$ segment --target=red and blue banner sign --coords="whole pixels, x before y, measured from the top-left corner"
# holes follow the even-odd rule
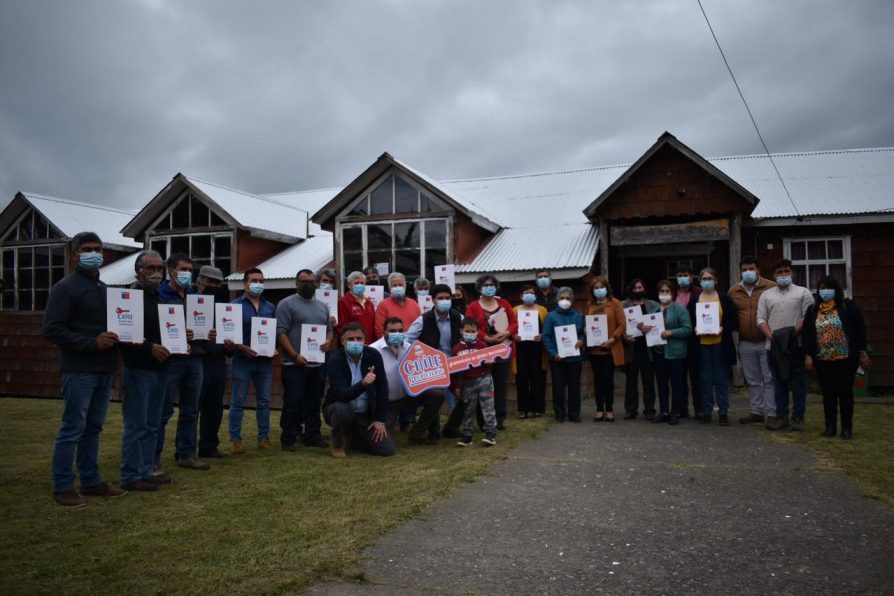
[[[464,371],[472,367],[509,359],[512,350],[509,346],[501,344],[459,356],[448,358],[443,352],[415,340],[398,364],[398,370],[403,387],[409,396],[414,397],[430,389],[450,387],[450,375]]]

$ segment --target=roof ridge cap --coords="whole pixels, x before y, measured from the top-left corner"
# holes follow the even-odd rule
[[[33,197],[43,200],[77,206],[82,206],[89,207],[105,211],[110,211],[132,216],[136,214],[139,210],[132,210],[124,209],[82,201],[57,197],[22,191],[22,195],[29,199]]]
[[[800,151],[771,153],[768,155],[775,157],[822,155],[850,153],[879,152],[894,151],[894,147],[867,147],[865,148],[856,148],[836,149],[812,151]],[[765,153],[757,154],[730,155],[706,158],[709,161],[720,161],[738,159],[766,158],[769,156]]]
[[[309,212],[301,208],[276,201],[259,194],[252,193],[222,184],[197,177],[183,174],[187,180],[194,181],[213,186],[220,189],[225,190],[261,200],[264,202],[302,212],[309,216]]]
[[[520,174],[481,177],[477,178],[463,178],[439,181],[441,183],[446,184],[466,182],[498,180],[514,179],[536,177],[565,174],[604,170],[619,168],[628,168],[633,164],[616,164],[612,165],[607,165],[542,172],[535,172]]]
[[[318,192],[340,190],[344,188],[344,186],[337,186],[335,187],[331,187],[312,189],[292,191],[287,191],[272,193],[265,193],[258,196],[265,197],[270,197],[294,194],[305,194],[309,193]]]

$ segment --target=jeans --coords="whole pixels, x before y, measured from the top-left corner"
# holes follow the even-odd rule
[[[660,414],[665,415],[672,413],[678,416],[687,408],[686,399],[686,394],[684,390],[684,380],[686,372],[686,358],[676,359],[666,359],[663,353],[653,351],[653,361],[659,402]]]
[[[198,357],[173,357],[168,360],[167,389],[155,452],[155,463],[160,465],[165,439],[165,426],[173,415],[175,396],[179,395],[179,412],[175,442],[175,459],[178,460],[195,457],[197,448],[197,413],[203,378],[203,370],[202,359]]]
[[[124,485],[148,478],[155,460],[155,450],[167,391],[166,370],[147,370],[123,367],[123,393],[122,404],[123,424],[120,472],[120,483]]]
[[[106,418],[111,386],[111,374],[101,373],[76,372],[61,374],[64,408],[60,427],[55,440],[52,463],[53,485],[53,493],[65,492],[74,489],[74,476],[72,466],[75,459],[82,487],[97,486],[101,481],[98,463],[99,434]]]
[[[803,355],[799,352],[791,356],[791,365],[788,379],[782,380],[778,367],[772,355],[769,356],[770,366],[773,377],[776,405],[776,415],[780,418],[787,418],[789,413],[789,390],[792,395],[794,408],[793,417],[797,419],[803,420],[806,412],[806,380],[803,365]]]
[[[841,415],[841,429],[851,431],[853,427],[854,397],[853,392],[853,384],[858,364],[856,360],[827,361],[815,359],[814,365],[822,392],[826,427],[834,429],[837,425],[837,410],[840,403]]]
[[[609,353],[607,354],[591,354],[589,358],[594,378],[594,392],[597,412],[613,412],[614,392],[614,372],[615,368],[613,355]]]
[[[686,394],[690,393],[694,416],[698,416],[701,411],[702,404],[700,386],[700,373],[696,351],[698,348],[698,344],[689,343],[687,354],[685,361],[685,368],[683,380],[684,402],[686,408],[681,413],[681,417],[684,413],[688,413],[688,405],[686,405]]]
[[[374,441],[369,427],[372,421],[368,413],[355,413],[351,405],[347,403],[335,402],[326,406],[323,410],[326,421],[332,428],[332,446],[338,448],[347,448],[346,434],[351,434],[351,447],[376,456],[393,456],[396,450],[393,436],[390,434],[379,442]]]
[[[270,427],[270,415],[269,398],[272,385],[273,373],[272,361],[268,359],[234,357],[232,363],[232,393],[228,417],[228,426],[230,441],[242,441],[241,431],[243,419],[244,406],[248,393],[249,384],[254,383],[256,416],[258,431],[256,440],[261,441],[268,438]]]
[[[198,450],[200,457],[214,453],[218,448],[220,442],[218,436],[223,417],[223,398],[226,389],[227,375],[227,366],[225,358],[206,358],[203,362],[203,380],[200,401]]]
[[[541,342],[527,341],[516,342],[516,363],[517,371],[516,375],[517,389],[517,410],[521,413],[545,413],[546,372],[543,368],[543,350]]]
[[[551,363],[553,398],[555,416],[557,420],[572,419],[578,419],[580,415],[580,381],[582,366],[582,362],[571,362],[563,361]],[[567,408],[566,405],[566,390],[567,392]]]
[[[644,338],[636,338],[631,351],[631,358],[627,365],[626,375],[625,408],[627,412],[636,413],[639,405],[638,384],[638,376],[641,377],[643,388],[643,412],[645,416],[655,415],[655,401],[654,378],[651,361],[649,355],[649,349],[646,345]]]
[[[729,383],[728,379],[729,367],[723,362],[722,347],[721,343],[713,345],[700,345],[699,362],[701,377],[702,415],[711,416],[713,412],[715,399],[715,388],[716,390],[716,402],[721,416],[727,415],[729,407]]]
[[[739,354],[749,396],[749,407],[752,414],[763,416],[776,416],[776,403],[773,379],[768,359],[769,355],[764,340],[755,342],[739,340]]]
[[[280,421],[281,431],[280,443],[284,446],[291,446],[295,444],[299,436],[306,445],[310,445],[321,440],[321,428],[320,411],[326,377],[326,366],[282,366],[283,404]]]

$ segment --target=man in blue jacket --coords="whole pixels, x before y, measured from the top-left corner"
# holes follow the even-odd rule
[[[333,456],[339,458],[347,457],[345,450],[350,442],[351,447],[378,456],[392,456],[395,452],[395,443],[386,426],[388,411],[388,384],[381,354],[375,349],[365,345],[364,329],[359,323],[349,322],[342,327],[341,334],[342,349],[334,353],[327,364],[329,387],[325,397],[323,410],[324,418],[334,431],[330,448]]]

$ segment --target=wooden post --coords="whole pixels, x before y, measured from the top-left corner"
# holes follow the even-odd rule
[[[605,219],[599,219],[599,242],[598,247],[600,259],[600,274],[608,280],[609,270],[609,242],[608,233],[609,235],[608,225]]]
[[[739,267],[738,263],[741,258],[741,232],[742,216],[740,212],[733,216],[731,220],[729,240],[729,287],[738,282],[739,278]],[[741,361],[737,360],[737,364],[733,368],[733,386],[740,387],[744,385],[744,375],[741,366]],[[738,342],[738,332],[734,341]]]

